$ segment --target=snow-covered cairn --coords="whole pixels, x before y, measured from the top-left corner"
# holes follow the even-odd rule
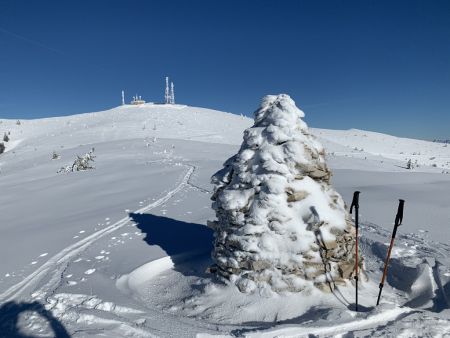
[[[255,124],[244,132],[244,140],[238,153],[227,160],[222,169],[212,176],[212,182],[215,186],[212,205],[218,220],[207,223],[215,232],[214,249],[212,254],[215,264],[210,270],[236,284],[242,292],[249,292],[257,288],[269,287],[275,291],[301,291],[315,286],[323,290],[327,290],[352,278],[354,271],[354,227],[345,209],[343,199],[330,185],[331,173],[325,162],[323,146],[309,133],[306,123],[302,120],[304,113],[295,106],[295,102],[286,94],[276,96],[270,95],[263,98],[261,106],[255,113]]]

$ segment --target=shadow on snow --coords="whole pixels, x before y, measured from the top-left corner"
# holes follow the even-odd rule
[[[172,260],[174,264],[174,269],[186,276],[204,276],[206,268],[213,263],[210,256],[213,247],[213,234],[212,230],[203,225],[181,221],[165,217],[148,214],[141,214],[131,213],[130,216],[140,230],[145,234],[144,241],[149,245],[156,245],[162,248]]]
[[[19,320],[22,313],[36,314],[47,323],[53,332],[53,336],[59,338],[69,338],[70,336],[66,329],[58,319],[54,317],[50,311],[46,310],[42,304],[36,301],[29,303],[18,303],[11,301],[4,304],[0,307],[0,337],[17,338],[33,338],[34,336],[23,333],[20,329],[20,325]]]

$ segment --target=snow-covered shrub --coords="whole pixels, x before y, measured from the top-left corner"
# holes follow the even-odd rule
[[[408,160],[406,164],[406,169],[410,169],[408,170],[414,169],[414,166],[411,159],[408,159]]]
[[[275,96],[266,96],[256,113],[254,125],[245,131],[244,140],[238,153],[224,162],[224,168],[213,175],[212,182],[215,186],[212,198],[217,220],[208,222],[215,234],[213,257],[215,264],[209,270],[236,284],[242,292],[249,292],[256,288],[269,288],[275,291],[300,291],[314,286],[327,290],[353,277],[355,263],[354,254],[354,229],[341,197],[330,185],[331,173],[325,162],[323,147],[310,133],[303,119],[304,113],[295,106],[295,102],[286,94]]]
[[[5,150],[5,146],[3,142],[0,142],[0,154],[2,154]]]
[[[94,158],[96,157],[94,154],[94,148],[92,148],[89,152],[82,156],[77,155],[77,157],[73,163],[72,165],[69,165],[65,167],[61,167],[58,173],[63,172],[83,171],[92,169],[96,168],[92,166],[91,162],[94,162]]]
[[[3,139],[4,142],[9,142],[9,140],[10,140],[8,135],[5,131]]]
[[[21,121],[19,120],[17,120],[16,123],[16,125],[21,125]]]
[[[56,153],[56,151],[53,151],[52,156],[52,160],[55,160],[60,159],[61,155],[60,157],[60,154]]]

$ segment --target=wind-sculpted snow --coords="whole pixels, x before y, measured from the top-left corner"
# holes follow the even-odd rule
[[[274,295],[266,290],[244,295],[231,283],[221,285],[203,270],[211,262],[207,254],[194,256],[190,259],[174,263],[166,258],[153,261],[135,269],[118,281],[122,288],[126,282],[125,291],[142,300],[144,304],[157,307],[169,316],[195,319],[199,325],[215,324],[219,334],[248,337],[265,337],[282,336],[307,337],[310,333],[320,337],[329,337],[340,334],[357,337],[426,336],[450,335],[450,307],[448,301],[450,294],[450,246],[442,243],[430,241],[424,235],[402,235],[397,239],[389,275],[380,306],[375,307],[379,282],[391,232],[373,224],[366,223],[361,225],[362,239],[361,247],[370,280],[360,286],[359,313],[354,312],[354,287],[349,283],[338,287],[330,293],[324,294],[317,290],[308,294],[285,292]],[[186,231],[179,234],[189,233],[195,225],[184,224]],[[167,284],[171,285],[170,293],[164,291]],[[203,332],[211,333],[207,325]]]

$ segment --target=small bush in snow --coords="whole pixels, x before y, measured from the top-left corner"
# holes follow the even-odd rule
[[[16,123],[16,125],[21,125],[21,121],[19,120],[17,120]]]
[[[61,155],[60,157],[60,154],[59,154],[54,151],[53,150],[52,156],[52,160],[55,160],[60,159]]]
[[[10,138],[9,140],[9,137],[7,133],[4,133],[3,141],[5,142],[9,142]]]
[[[414,169],[414,166],[410,158],[407,162],[406,167],[406,169],[410,169],[408,170]]]
[[[0,154],[2,154],[5,150],[5,146],[3,142],[0,142]]]
[[[83,171],[92,169],[96,168],[92,166],[92,162],[94,162],[94,158],[96,157],[94,154],[94,148],[92,148],[89,152],[82,156],[77,155],[77,157],[73,163],[72,165],[69,165],[65,167],[61,167],[58,173],[65,172]]]

